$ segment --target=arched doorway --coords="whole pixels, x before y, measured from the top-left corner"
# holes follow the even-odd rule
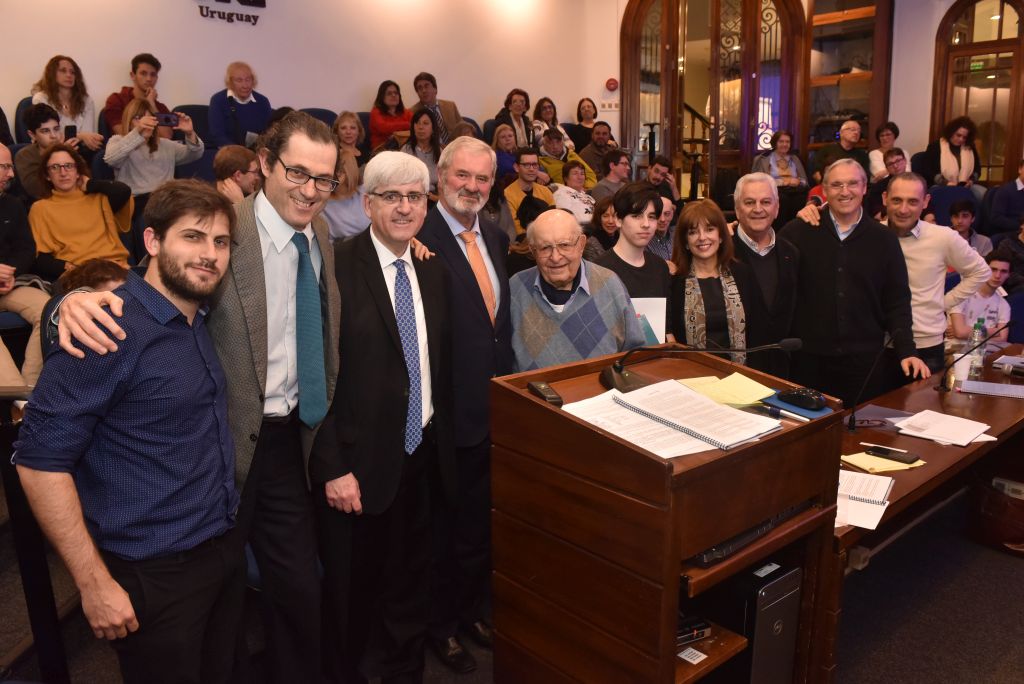
[[[798,115],[803,105],[804,42],[805,22],[801,0],[631,0],[624,13],[621,38],[622,130],[623,145],[644,151],[650,129],[646,124],[657,123],[657,151],[673,159],[674,166],[689,169],[688,158],[697,158],[705,171],[714,173],[698,194],[720,196],[712,190],[717,185],[725,187],[750,168],[754,156],[768,147],[768,138],[779,128],[789,129],[800,139]]]
[[[1024,12],[1024,3],[1020,0],[959,0],[946,13],[937,30],[931,130],[931,140],[938,137],[946,121],[961,115],[969,116],[978,126],[977,145],[980,157],[980,179],[991,184],[998,184],[1016,176],[1017,165],[1024,154],[1024,133],[1020,124],[1024,111],[1024,73],[1021,61],[1024,54],[1024,34],[1021,30],[1020,18]]]

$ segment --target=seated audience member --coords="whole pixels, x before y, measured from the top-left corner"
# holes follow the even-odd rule
[[[143,99],[136,99],[125,108],[122,123],[123,135],[112,135],[105,148],[104,161],[115,170],[115,179],[130,186],[134,196],[147,195],[165,182],[173,179],[176,166],[193,162],[202,157],[204,152],[204,143],[195,132],[191,118],[180,112],[176,112],[180,123],[172,129],[184,133],[184,143],[162,138],[156,134],[157,120],[149,102]]]
[[[124,301],[120,323],[128,336],[116,354],[88,353],[81,360],[63,351],[51,353],[26,411],[19,435],[16,465],[27,498],[40,525],[65,562],[82,597],[82,610],[95,636],[109,640],[118,657],[123,682],[229,681],[236,647],[234,609],[244,603],[245,560],[241,544],[226,536],[234,525],[240,498],[236,489],[234,447],[228,423],[227,377],[213,346],[205,320],[205,306],[227,269],[235,216],[229,203],[209,185],[192,180],[171,182],[155,192],[147,220],[147,249],[152,257],[144,275],[130,274],[119,292]],[[178,197],[165,200],[173,187],[188,188]]]
[[[538,265],[510,277],[511,316],[513,333],[512,344],[516,359],[516,371],[525,371],[623,351],[642,345],[645,339],[628,294],[620,279],[608,269],[582,260],[583,234],[578,224],[569,213],[559,210],[543,212],[528,228],[527,240]]]
[[[64,295],[76,289],[85,288],[94,291],[113,291],[122,285],[128,276],[129,269],[110,261],[101,259],[90,259],[74,269],[65,271],[54,284],[54,296],[49,299],[43,309],[42,320],[49,321],[54,310],[63,299]],[[42,358],[46,359],[52,348],[58,347],[58,341],[53,335],[40,335]]]
[[[889,121],[876,128],[875,137],[879,144],[878,148],[869,151],[870,170],[870,183],[875,184],[880,182],[890,174],[886,167],[884,159],[885,153],[894,148],[895,142],[900,134],[899,127],[893,122]]]
[[[227,67],[225,77],[226,88],[211,97],[209,105],[209,133],[212,146],[218,147],[233,144],[243,145],[249,147],[255,143],[257,138],[268,126],[273,109],[268,98],[255,90],[257,83],[256,75],[246,62],[231,62]]]
[[[573,127],[571,135],[576,150],[581,150],[591,143],[592,137],[593,129],[597,122],[596,118],[598,110],[596,105],[591,98],[585,97],[579,100],[576,115],[577,125]]]
[[[516,146],[514,129],[508,124],[499,124],[495,129],[492,146],[496,153],[497,164],[496,181],[499,181],[505,177],[516,173],[514,167]]]
[[[603,156],[616,147],[611,142],[611,128],[609,124],[599,120],[594,125],[591,136],[591,142],[585,147],[577,151],[580,157],[596,174],[598,181],[604,177],[604,171],[601,164]]]
[[[324,207],[323,214],[328,223],[329,237],[332,242],[349,238],[363,232],[369,224],[363,205],[363,194],[360,187],[360,160],[366,157],[355,157],[352,144],[362,135],[362,128],[358,121],[358,116],[351,112],[341,112],[334,123],[333,130],[339,140],[338,178],[339,184]]]
[[[680,197],[679,189],[676,181],[671,171],[671,161],[665,156],[658,154],[650,165],[647,171],[646,178],[647,182],[654,186],[661,196],[669,199],[675,203],[679,201]]]
[[[999,292],[1010,274],[1010,261],[1008,256],[1000,250],[989,254],[985,259],[991,271],[990,277],[973,295],[948,309],[950,323],[949,328],[954,339],[968,340],[976,320],[983,319],[987,334],[1006,324],[1010,319],[1011,314],[1009,304]],[[1007,327],[994,337],[991,342],[1007,342],[1009,331]]]
[[[988,229],[991,234],[1002,232],[1017,232],[1020,223],[1020,219],[1024,214],[1024,158],[1018,165],[1018,176],[1012,180],[992,190],[991,207],[988,219]]]
[[[951,226],[982,258],[986,256],[994,249],[990,238],[975,231],[974,226],[976,209],[974,203],[969,200],[959,200],[951,204],[949,209]]]
[[[466,120],[462,120],[453,128],[450,134],[449,141],[459,137],[468,137],[481,138],[478,129],[472,124]]]
[[[645,251],[655,231],[663,199],[647,183],[636,182],[626,185],[612,197],[612,206],[615,213],[619,236],[614,246],[596,259],[593,263],[607,268],[619,276],[631,298],[669,298],[671,276],[666,261]]]
[[[1018,234],[1011,236],[1007,236],[999,243],[998,251],[1010,260],[1011,268],[1011,274],[1004,287],[1008,292],[1013,293],[1024,290],[1024,214],[1018,219]]]
[[[67,144],[58,143],[47,148],[41,159],[41,179],[46,183],[48,196],[34,203],[29,213],[29,223],[37,246],[36,272],[46,279],[55,280],[63,273],[92,258],[106,259],[127,267],[128,253],[118,234],[131,230],[132,201],[131,188],[117,181],[103,181],[88,178],[85,160]]]
[[[156,85],[161,67],[160,61],[150,53],[141,53],[131,59],[131,71],[129,75],[132,85],[123,87],[119,92],[112,93],[106,100],[102,115],[113,134],[123,134],[122,121],[124,108],[134,99],[146,99],[159,113],[170,113],[168,107],[157,99]],[[163,137],[170,138],[173,132],[167,127],[159,127],[159,134]]]
[[[439,143],[442,147],[459,135],[455,134],[456,127],[462,122],[462,117],[454,101],[438,99],[437,94],[438,89],[436,78],[428,72],[421,72],[414,77],[413,85],[419,99],[417,107],[429,110],[434,117],[437,126]]]
[[[908,163],[905,152],[901,148],[893,147],[884,153],[883,158],[886,174],[875,182],[870,183],[864,201],[865,210],[873,219],[880,220],[885,217],[885,208],[883,196],[888,186],[889,179],[907,171]]]
[[[517,235],[515,223],[510,210],[502,188],[496,180],[491,186],[490,192],[487,201],[481,211],[481,215],[495,223],[510,239],[510,243],[515,241]]]
[[[930,185],[962,186],[970,188],[980,202],[985,192],[984,186],[976,185],[980,172],[980,158],[974,143],[977,133],[977,126],[968,116],[960,116],[953,119],[945,125],[939,139],[932,142],[926,148],[922,162],[922,175]]]
[[[89,96],[80,67],[71,57],[56,55],[49,60],[44,69],[42,77],[33,87],[32,104],[48,104],[60,113],[60,124],[63,130],[70,126],[74,126],[76,130],[74,137],[80,141],[86,150],[93,152],[99,149],[103,142],[103,136],[96,131],[97,119],[94,102]]]
[[[437,128],[434,116],[429,110],[418,108],[413,114],[410,121],[408,142],[401,147],[400,151],[417,157],[427,166],[430,176],[430,187],[429,191],[431,202],[437,202],[437,164],[441,151]]]
[[[562,170],[564,184],[556,184],[553,194],[556,207],[567,210],[575,216],[580,225],[585,227],[591,222],[595,200],[584,189],[586,177],[584,164],[578,160],[572,160],[565,163]]]
[[[213,168],[217,190],[227,197],[234,205],[260,188],[262,179],[261,171],[256,153],[241,145],[229,145],[219,149],[214,157]]]
[[[698,348],[741,348],[762,343],[766,314],[758,306],[757,287],[748,267],[734,258],[734,247],[723,213],[714,201],[706,199],[688,203],[682,208],[677,225],[673,256],[677,274],[672,278],[668,327],[677,341]],[[746,363],[746,353],[736,351],[729,356],[735,363]]]
[[[737,260],[747,265],[758,287],[760,299],[755,302],[747,298],[745,303],[767,314],[766,343],[773,343],[788,337],[794,316],[796,289],[800,254],[792,244],[778,236],[774,228],[780,204],[777,194],[778,188],[771,176],[761,173],[752,173],[739,178],[734,193],[734,202],[737,221],[732,240]],[[780,350],[768,350],[751,354],[748,359],[749,366],[779,377],[788,377],[790,361],[788,353]]]
[[[527,92],[516,87],[506,95],[503,108],[494,116],[495,125],[506,124],[511,126],[515,135],[517,148],[534,146],[537,140],[532,125],[526,116],[530,106],[529,96]]]
[[[387,141],[391,135],[400,132],[404,133],[408,130],[413,111],[405,108],[398,84],[390,80],[385,80],[380,85],[372,108],[370,112],[370,150],[376,150]]]
[[[530,147],[522,147],[516,150],[514,167],[518,177],[505,188],[504,193],[510,211],[515,223],[517,235],[525,233],[526,225],[547,208],[555,206],[554,196],[547,187],[536,182],[538,177],[540,167],[537,151]]]
[[[659,196],[661,209],[659,213],[656,229],[647,247],[647,251],[664,259],[669,266],[670,271],[674,274],[675,265],[672,259],[674,228],[673,221],[675,214],[675,206],[669,199]]]
[[[26,348],[24,361],[20,372],[5,345],[0,341],[0,385],[11,386],[27,385],[34,386],[42,366],[39,327],[42,312],[48,298],[47,294],[35,287],[20,284],[17,279],[31,271],[35,257],[35,245],[23,205],[19,199],[8,194],[6,190],[14,175],[14,167],[9,149],[0,143],[0,311],[10,311],[19,315],[33,327]]]
[[[627,152],[617,148],[609,151],[601,158],[602,178],[589,192],[597,201],[613,196],[631,177],[630,157]]]
[[[855,159],[861,166],[870,178],[870,162],[867,152],[859,146],[862,130],[861,125],[857,120],[849,119],[842,124],[839,131],[838,140],[819,149],[814,156],[812,171],[813,179],[817,182],[821,181],[824,170],[834,162],[846,158]]]
[[[567,161],[577,161],[583,164],[586,178],[585,186],[588,190],[596,185],[597,180],[593,170],[586,166],[575,152],[565,147],[565,140],[562,133],[556,129],[548,129],[542,136],[539,160],[551,183],[563,183],[562,168]]]
[[[557,130],[562,134],[565,147],[571,151],[575,151],[575,145],[559,122],[556,109],[553,100],[547,97],[543,97],[538,100],[534,109],[532,126],[534,131],[534,140],[540,140],[545,132],[552,129]]]
[[[272,111],[267,124],[268,129],[282,120],[289,114],[296,111],[293,107],[287,106],[282,106],[276,108]]]
[[[792,136],[788,131],[778,130],[770,137],[771,151],[759,155],[755,158],[752,168],[752,172],[759,173],[765,173],[771,176],[779,188],[807,187],[808,183],[807,176],[799,157],[790,153],[792,145]]]
[[[21,188],[30,200],[36,200],[44,196],[47,187],[40,179],[40,161],[44,150],[51,145],[64,142],[72,149],[76,149],[78,145],[77,138],[64,141],[63,130],[59,121],[59,113],[47,104],[35,104],[28,108],[24,115],[24,121],[31,143],[17,152],[14,161]]]
[[[619,230],[614,207],[612,203],[613,196],[608,196],[596,201],[593,212],[591,222],[585,231],[586,239],[583,257],[588,261],[594,261],[615,245],[619,237]]]
[[[365,165],[367,158],[360,149],[360,145],[364,142],[366,135],[365,131],[358,115],[349,111],[341,111],[333,125],[334,132],[338,136],[340,143],[339,149],[342,155],[351,157],[358,169]]]

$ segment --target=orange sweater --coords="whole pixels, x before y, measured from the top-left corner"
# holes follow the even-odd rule
[[[49,198],[36,201],[30,209],[29,222],[36,245],[37,254],[46,253],[54,257],[78,265],[91,258],[105,259],[127,266],[128,251],[120,240],[118,232],[128,232],[131,228],[133,202],[128,202],[115,215],[106,196],[100,193],[87,194],[77,189],[67,193],[55,193]]]

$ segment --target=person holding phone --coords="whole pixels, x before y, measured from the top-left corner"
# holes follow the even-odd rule
[[[175,166],[196,161],[204,155],[204,143],[195,132],[191,118],[180,112],[166,114],[158,112],[147,99],[137,98],[125,108],[122,118],[122,129],[126,134],[112,136],[106,146],[104,161],[114,169],[116,179],[129,186],[135,199],[135,211],[132,222],[135,241],[134,257],[141,258],[143,249],[141,217],[150,193],[165,182],[174,179]],[[163,118],[167,124],[174,123],[173,130],[181,131],[186,136],[183,143],[161,137],[156,132],[161,123],[158,117]]]

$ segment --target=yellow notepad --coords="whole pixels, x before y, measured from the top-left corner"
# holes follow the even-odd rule
[[[775,394],[773,390],[737,372],[723,378],[705,377],[681,379],[677,381],[683,385],[719,403],[735,406],[742,406],[756,403]]]
[[[863,452],[853,454],[841,456],[841,460],[866,472],[873,474],[883,472],[887,472],[905,470],[920,467],[926,463],[920,459],[911,464],[906,464],[879,457],[873,456]]]

